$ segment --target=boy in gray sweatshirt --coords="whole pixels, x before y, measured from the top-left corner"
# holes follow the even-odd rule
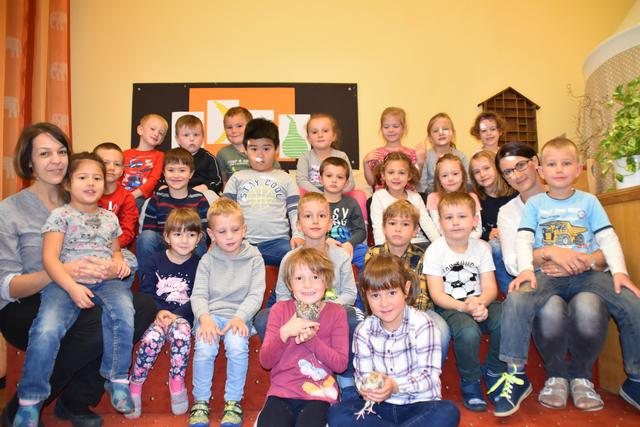
[[[248,354],[251,320],[260,307],[265,289],[265,272],[264,261],[258,249],[243,240],[247,229],[241,208],[236,202],[223,198],[213,203],[207,214],[208,224],[207,232],[214,244],[201,259],[197,271],[191,299],[191,306],[196,320],[195,333],[195,352],[193,362],[193,390],[194,400],[189,419],[189,426],[209,426],[209,406],[215,359],[218,353],[220,340],[224,340],[227,359],[227,377],[225,387],[225,406],[221,426],[233,427],[242,425],[242,410],[239,403],[242,398],[248,367]]]

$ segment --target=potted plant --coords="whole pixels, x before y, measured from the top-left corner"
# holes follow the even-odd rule
[[[609,129],[595,151],[594,158],[599,162],[603,175],[607,174],[613,168],[615,175],[617,188],[624,188],[640,184],[640,75],[626,84],[617,86],[608,105],[609,109],[617,104],[621,107],[616,113]]]

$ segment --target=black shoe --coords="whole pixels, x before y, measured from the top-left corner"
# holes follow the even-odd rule
[[[55,405],[54,412],[55,416],[61,419],[70,421],[74,427],[102,427],[103,423],[103,420],[101,416],[87,409],[85,413],[77,414],[71,412],[62,402],[61,398],[58,398]]]

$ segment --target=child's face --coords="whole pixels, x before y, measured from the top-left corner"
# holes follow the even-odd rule
[[[154,117],[150,117],[142,124],[137,127],[137,132],[140,137],[141,141],[148,146],[152,147],[156,147],[160,145],[163,141],[166,134],[167,130],[163,123],[158,118]]]
[[[438,178],[446,193],[454,192],[460,190],[463,183],[463,174],[459,162],[447,160],[440,164],[438,174]]]
[[[495,167],[489,159],[485,157],[480,157],[471,161],[471,171],[475,180],[478,184],[480,186],[486,189],[491,189],[495,186],[497,178],[497,172]]]
[[[293,296],[297,301],[308,304],[312,304],[317,303],[323,300],[326,290],[326,286],[322,277],[309,269],[306,265],[299,265],[294,268],[294,273],[290,280],[291,291]]]
[[[298,218],[297,227],[304,235],[306,239],[318,240],[324,238],[327,232],[331,230],[332,224],[331,216],[329,212],[328,204],[318,201],[312,200],[314,201],[308,201],[298,206]]]
[[[105,180],[107,184],[113,184],[117,182],[122,177],[123,173],[123,168],[124,160],[122,152],[116,150],[110,149],[98,149],[95,154],[101,158],[105,165],[106,169],[106,173]]]
[[[248,122],[243,114],[237,114],[235,115],[224,119],[224,127],[227,138],[233,145],[243,145],[244,132]]]
[[[405,161],[399,160],[393,160],[386,164],[382,173],[382,181],[389,192],[396,193],[404,191],[409,181],[409,166]]]
[[[498,146],[499,139],[502,133],[499,129],[495,120],[491,119],[482,119],[479,124],[479,131],[480,139],[484,147],[490,147],[494,148]]]
[[[92,207],[96,205],[102,196],[104,191],[104,176],[101,168],[95,161],[89,160],[83,160],[78,166],[71,176],[69,183],[69,189],[72,205],[77,208],[86,207]]]
[[[200,233],[195,231],[191,231],[184,229],[176,229],[168,233],[163,234],[166,242],[167,242],[170,251],[181,257],[189,256],[195,249],[201,237]]]
[[[429,139],[434,146],[444,147],[442,146],[449,146],[453,140],[454,135],[451,123],[447,118],[440,118],[436,119],[431,128],[429,134]]]
[[[383,118],[382,123],[381,131],[385,140],[388,144],[399,144],[404,134],[404,127],[399,117],[392,115],[388,115]]]
[[[341,194],[348,180],[347,176],[347,172],[344,167],[340,166],[330,165],[331,164],[324,166],[323,172],[321,176],[321,182],[323,186],[325,193],[332,194]]]
[[[187,187],[189,181],[193,174],[193,171],[187,165],[180,163],[169,163],[164,167],[163,172],[166,182],[169,188],[175,190],[181,190]]]
[[[308,125],[308,140],[312,147],[317,150],[325,150],[330,149],[332,143],[337,139],[330,119],[325,117],[319,117],[311,120]]]
[[[274,165],[276,153],[274,142],[270,139],[266,138],[261,138],[257,139],[249,139],[247,143],[247,155],[249,163],[252,169],[262,172],[268,172],[274,169]]]
[[[405,283],[405,292],[399,287],[389,289],[373,290],[368,290],[366,293],[367,300],[372,314],[379,318],[384,328],[388,331],[395,331],[401,326],[404,314],[406,294],[408,294],[412,282]]]
[[[574,182],[581,172],[581,166],[578,160],[577,154],[573,148],[567,147],[561,148],[549,148],[545,149],[542,156],[541,165],[538,170],[543,179],[545,180],[550,189],[565,189],[571,187]]]
[[[239,254],[242,242],[247,230],[247,225],[245,224],[242,216],[237,214],[231,214],[229,215],[217,215],[213,216],[207,231],[212,241],[224,252],[231,254]]]
[[[176,138],[179,146],[183,148],[193,155],[195,155],[202,145],[204,136],[203,134],[203,130],[201,126],[191,127],[183,126],[177,131]]]
[[[391,247],[401,248],[406,247],[410,244],[411,239],[416,235],[418,225],[414,223],[411,217],[397,215],[387,219],[383,226],[383,231],[387,245]]]
[[[476,219],[475,212],[468,206],[464,204],[458,204],[454,205],[444,205],[439,211],[439,219],[442,231],[445,237],[450,240],[461,241],[467,241],[476,224]]]

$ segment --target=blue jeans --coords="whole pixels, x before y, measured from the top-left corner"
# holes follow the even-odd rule
[[[166,249],[167,247],[162,233],[147,229],[142,231],[136,238],[136,255],[138,262],[138,270],[141,277],[150,269],[149,261],[155,253]],[[207,251],[207,240],[203,237],[198,244],[194,252],[197,256],[202,257]]]
[[[327,416],[329,426],[341,427],[346,426],[370,427],[421,426],[453,427],[458,426],[460,419],[460,412],[453,402],[445,400],[436,400],[398,405],[385,402],[376,403],[373,408],[376,414],[368,414],[357,421],[355,413],[363,408],[365,401],[360,398],[359,399],[340,402],[330,407]]]
[[[488,306],[488,318],[482,322],[476,322],[469,314],[452,310],[438,310],[446,321],[451,331],[458,370],[462,380],[467,382],[478,381],[483,376],[479,357],[480,343],[482,331],[490,334],[490,349],[485,364],[486,368],[493,373],[501,373],[505,371],[505,364],[498,359],[500,348],[500,337],[501,303],[495,301]]]
[[[224,335],[219,337],[224,342],[227,361],[227,374],[224,401],[238,401],[242,400],[246,377],[248,369],[249,336],[245,337],[235,334],[230,329]],[[219,342],[212,340],[211,344],[202,339],[195,339],[195,351],[193,361],[193,394],[195,400],[209,401],[211,397],[211,390],[214,371],[214,363],[220,347]],[[224,328],[230,319],[226,319],[218,316],[210,316],[220,330]],[[197,322],[194,331],[194,337],[200,329]],[[250,323],[247,327],[251,328]]]
[[[60,342],[77,318],[81,310],[71,299],[65,290],[51,282],[42,292],[38,314],[29,331],[29,338],[23,374],[18,387],[18,396],[22,399],[42,401],[48,397],[51,391],[49,381],[60,346]],[[132,344],[134,325],[134,311],[131,292],[128,285],[119,280],[110,280],[87,286],[94,293],[93,302],[102,307],[102,326],[104,351],[99,373],[105,378],[111,380],[127,380],[131,362]]]
[[[492,251],[492,256],[495,267],[495,272],[497,284],[499,289],[504,295],[508,295],[508,288],[510,283],[514,277],[509,274],[506,269],[503,258],[502,251],[499,239],[493,239],[488,242]]]
[[[447,323],[443,317],[433,310],[426,310],[426,313],[429,317],[435,324],[440,333],[441,347],[441,367],[443,370],[446,359],[449,347],[450,340],[451,338],[450,329]]]
[[[267,241],[256,244],[254,244],[258,249],[262,256],[266,265],[280,266],[282,259],[286,253],[291,250],[291,242],[287,239],[275,239],[273,240]]]
[[[520,291],[511,292],[503,304],[501,348],[500,359],[508,363],[526,364],[533,321],[535,316],[552,295],[558,295],[567,300],[571,300],[575,295],[586,291],[597,295],[605,302],[609,311],[616,321],[619,327],[624,361],[624,367],[627,374],[633,377],[640,377],[640,312],[640,299],[624,287],[619,295],[615,293],[611,274],[602,272],[588,271],[578,275],[560,278],[551,277],[540,273],[536,273],[537,287],[530,292]]]

